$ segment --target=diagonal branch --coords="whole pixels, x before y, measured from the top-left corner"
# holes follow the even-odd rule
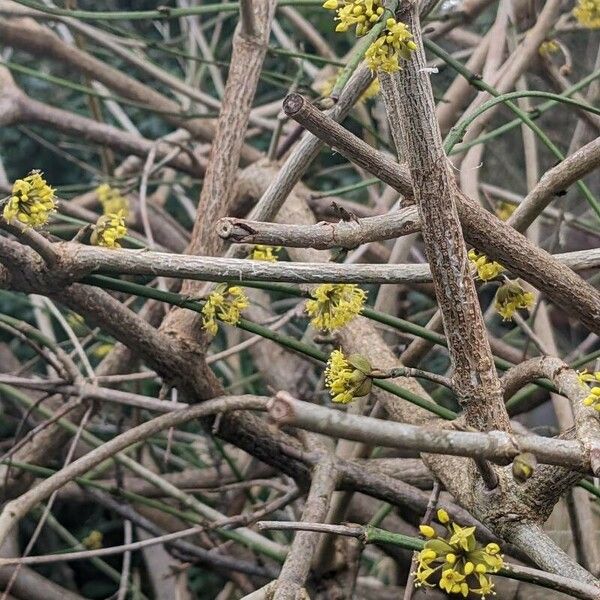
[[[546,252],[539,248],[509,226],[458,191],[456,198],[458,212],[466,239],[472,245],[499,262],[546,294],[554,303],[578,318],[593,332],[600,333],[600,292],[570,270],[563,267]],[[396,163],[355,136],[312,106],[297,94],[291,94],[284,102],[284,110],[293,118],[345,157],[377,176],[383,181],[404,194],[412,193],[410,174],[405,167]]]

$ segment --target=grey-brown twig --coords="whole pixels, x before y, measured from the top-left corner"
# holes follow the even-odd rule
[[[279,576],[273,600],[294,600],[301,595],[301,591],[305,584],[310,570],[311,560],[321,536],[313,532],[299,531],[295,537]],[[301,519],[306,522],[322,521],[326,516],[331,497],[336,487],[337,475],[334,463],[330,460],[326,459],[315,466],[310,490]]]
[[[458,192],[457,197],[457,207],[466,240],[477,249],[509,268],[513,273],[526,280],[543,292],[559,306],[575,315],[594,332],[600,332],[600,293],[580,277],[553,260],[550,255],[530,242],[512,228]],[[303,126],[347,158],[375,175],[403,194],[412,194],[412,183],[406,166],[399,165],[355,136],[311,105],[296,93],[284,101],[284,110]]]
[[[352,415],[303,402],[295,399],[285,392],[279,392],[269,404],[269,413],[276,422],[290,424],[315,432],[375,445],[459,456],[477,457],[505,464],[522,452],[533,452],[541,463],[569,466],[578,470],[590,470],[589,456],[584,453],[581,444],[577,441],[531,435],[510,434],[502,431],[477,432],[473,431],[457,431],[399,423],[357,415]]]

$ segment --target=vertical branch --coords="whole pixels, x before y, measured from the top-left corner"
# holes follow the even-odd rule
[[[253,19],[255,20],[256,36],[250,37],[243,30],[235,33],[230,67],[210,158],[204,181],[189,249],[190,254],[219,255],[223,249],[222,242],[214,229],[215,220],[228,214],[233,196],[233,189],[251,108],[267,48],[275,4],[274,0],[267,0],[256,3]],[[252,9],[252,4],[247,0],[242,3],[242,15],[245,7]]]
[[[198,206],[190,243],[186,251],[190,254],[216,256],[223,253],[223,242],[216,232],[214,226],[215,221],[229,214],[234,195],[234,188],[250,112],[267,48],[275,6],[275,0],[265,0],[256,3],[253,16],[256,35],[251,37],[241,29],[235,32],[229,71],[214,139]],[[200,336],[199,315],[177,307],[167,315],[162,328],[173,335],[191,339],[194,344]],[[182,287],[182,293],[189,295],[197,294],[203,284],[186,280]],[[248,2],[243,2],[242,6],[253,8]]]
[[[252,0],[240,0],[240,12],[242,32],[246,37],[254,37],[256,34],[256,28],[254,14],[253,9]]]
[[[295,600],[302,597],[302,591],[309,573],[311,561],[322,533],[308,531],[297,531],[293,543],[280,573],[276,591],[272,600]],[[322,522],[326,517],[331,497],[335,489],[337,477],[335,468],[332,461],[327,460],[315,466],[311,486],[302,516],[302,522]]]
[[[460,222],[453,197],[457,191],[442,145],[440,131],[435,115],[435,106],[422,43],[417,3],[405,2],[399,12],[399,19],[405,23],[413,34],[417,48],[411,57],[396,74],[380,73],[381,85],[394,139],[398,148],[407,159],[413,182],[413,190],[421,218],[423,236],[432,272],[437,300],[441,311],[454,370],[453,385],[465,410],[467,423],[481,429],[497,428],[508,430],[509,425],[476,291],[471,275]]]

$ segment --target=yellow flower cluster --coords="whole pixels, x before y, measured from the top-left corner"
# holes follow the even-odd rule
[[[122,211],[117,211],[119,212],[106,214],[99,217],[94,227],[91,237],[91,244],[110,248],[120,248],[119,240],[123,238],[127,235],[127,229]]]
[[[537,459],[535,455],[531,453],[525,452],[517,455],[513,460],[512,467],[512,471],[514,479],[519,482],[522,483],[529,479],[535,472],[537,465]]]
[[[55,191],[45,180],[41,171],[33,169],[25,178],[16,180],[13,185],[11,195],[3,209],[3,217],[8,222],[15,219],[24,225],[37,229],[47,223],[50,214],[56,210]]]
[[[76,335],[80,337],[88,334],[90,331],[85,322],[84,318],[79,314],[73,312],[69,312],[66,316],[66,320],[68,324]]]
[[[497,204],[496,211],[495,210],[497,217],[504,221],[507,220],[513,214],[517,207],[517,205],[509,202],[502,201]]]
[[[495,305],[496,311],[502,316],[503,320],[511,320],[518,309],[526,309],[531,307],[535,301],[535,297],[533,293],[525,291],[517,281],[509,281],[500,287],[496,292]]]
[[[343,327],[360,313],[366,300],[366,292],[355,284],[321,284],[311,292],[312,299],[306,302],[306,311],[311,318],[311,322],[314,327],[326,331],[331,331]]]
[[[324,97],[329,97],[333,90],[338,75],[335,75],[323,81],[314,88],[320,94]],[[364,102],[376,96],[380,93],[380,84],[378,79],[376,76],[367,88],[359,98],[358,102]]]
[[[550,39],[552,40],[547,40],[541,43],[538,49],[538,53],[542,56],[548,56],[557,52],[560,50],[560,47],[556,40]]]
[[[354,354],[346,358],[342,351],[338,350],[334,350],[330,355],[325,372],[325,382],[331,394],[333,402],[346,404],[350,402],[355,398],[367,395],[371,389],[372,383],[370,376],[372,369],[368,359],[362,355]]]
[[[102,359],[114,348],[114,344],[106,342],[108,343],[102,343],[97,345],[93,350],[93,355],[98,358]]]
[[[417,47],[413,40],[413,36],[404,23],[398,22],[393,18],[388,18],[386,22],[386,29],[381,36],[377,38],[366,51],[365,56],[367,64],[372,71],[381,70],[390,73],[400,70],[399,59],[402,58],[408,60],[411,54]]]
[[[585,406],[591,407],[600,412],[600,387],[596,386],[589,388],[587,384],[597,382],[600,386],[600,371],[592,373],[588,373],[586,369],[580,373],[578,371],[578,376],[580,383],[586,387],[589,391],[589,395],[582,401]]]
[[[486,255],[480,254],[473,249],[468,252],[468,259],[473,263],[477,270],[478,278],[483,281],[489,281],[498,277],[505,269],[500,263],[489,260]]]
[[[376,76],[367,88],[359,98],[359,102],[364,102],[376,96],[380,93],[381,89],[379,80]]]
[[[103,547],[103,533],[98,530],[92,530],[82,541],[83,545],[89,550],[95,550],[99,549]]]
[[[367,33],[383,14],[385,10],[381,0],[326,0],[323,5],[324,8],[337,11],[336,18],[339,22],[336,28],[336,32],[344,32],[356,25],[355,31],[357,36],[361,36]]]
[[[256,245],[252,250],[248,258],[254,260],[270,262],[276,262],[278,259],[278,253],[281,249],[281,247],[276,247],[264,245]]]
[[[114,214],[121,211],[124,217],[127,217],[129,213],[129,204],[127,198],[123,197],[118,189],[111,187],[109,184],[105,183],[97,187],[96,192],[99,201],[102,206],[104,214]]]
[[[237,286],[227,287],[227,284],[219,284],[215,289],[208,297],[202,309],[202,314],[203,328],[214,336],[218,330],[217,319],[230,324],[234,325],[238,323],[241,317],[241,311],[245,309],[249,306],[249,301],[242,288]]]
[[[578,0],[576,7],[573,10],[573,14],[581,26],[592,29],[596,29],[600,28],[600,0]]]
[[[446,527],[447,535],[439,538],[434,528],[428,525],[420,525],[420,531],[427,539],[424,548],[418,555],[418,567],[415,576],[416,581],[415,586],[436,587],[429,580],[434,573],[441,571],[438,586],[449,594],[459,594],[466,598],[470,593],[478,595],[483,598],[494,593],[494,586],[488,574],[498,572],[503,565],[503,559],[498,545],[492,542],[484,547],[475,539],[475,527],[463,527],[451,521],[446,511],[440,508],[437,512],[438,521]]]

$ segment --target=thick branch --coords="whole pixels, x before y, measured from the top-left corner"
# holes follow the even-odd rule
[[[600,333],[600,293],[573,272],[563,267],[546,252],[530,242],[512,228],[459,192],[456,199],[458,212],[467,241],[493,259],[499,262],[546,294],[551,300],[570,314],[575,315],[593,332]],[[408,171],[349,132],[312,106],[297,94],[291,94],[284,102],[284,109],[293,118],[345,157],[377,176],[403,194],[411,194],[411,183]]]
[[[255,35],[245,30],[244,26],[235,34],[228,76],[211,154],[203,184],[190,244],[187,251],[191,254],[201,254],[217,256],[222,252],[222,241],[215,235],[214,222],[217,218],[228,215],[234,195],[233,189],[251,108],[267,48],[275,5],[274,0],[265,0],[254,4],[254,14],[251,2],[247,0],[242,3],[242,15],[251,14]],[[244,16],[244,25],[247,20]]]
[[[300,283],[346,282],[367,283],[431,283],[431,271],[427,264],[357,264],[349,265],[334,263],[305,263],[289,262],[273,263],[253,260],[183,255],[149,251],[108,249],[66,242],[54,245],[61,259],[55,268],[45,269],[45,278],[58,277],[63,284],[77,281],[86,275],[97,273],[119,275],[138,275],[159,276],[215,282],[254,281]],[[595,250],[573,252],[552,256],[561,263],[577,270],[584,270],[600,266],[600,249]]]
[[[457,431],[399,423],[344,413],[296,400],[288,394],[281,392],[269,405],[269,413],[279,423],[290,424],[318,433],[375,445],[422,452],[482,458],[507,465],[519,453],[529,452],[534,453],[540,463],[568,466],[578,470],[590,470],[589,456],[584,453],[581,444],[577,441],[531,435],[520,435],[497,431],[486,432]]]
[[[381,72],[379,75],[391,130],[399,153],[407,157],[415,199],[421,219],[421,230],[432,274],[436,298],[441,312],[453,369],[452,379],[455,392],[464,408],[466,421],[479,429],[496,428],[506,430],[510,428],[478,298],[471,271],[456,205],[457,188],[442,146],[441,136],[435,113],[434,99],[421,38],[421,30],[417,2],[410,2],[397,16],[412,31],[417,49],[395,74]]]

